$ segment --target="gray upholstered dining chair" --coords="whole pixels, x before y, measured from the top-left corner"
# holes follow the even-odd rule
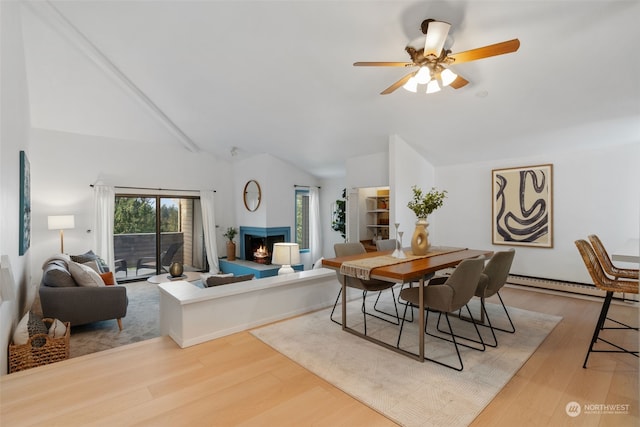
[[[353,277],[340,274],[340,272],[336,272],[339,282],[347,287],[359,289],[363,291],[362,308],[364,323],[364,333],[366,336],[367,330],[367,316],[371,316],[390,323],[398,325],[400,323],[400,319],[393,289],[394,283],[380,280],[364,280]],[[390,317],[395,318],[395,322],[391,320],[366,311],[366,297],[368,292],[380,292],[387,289],[391,289],[394,306],[396,314],[395,315],[378,310],[377,311],[385,314]],[[334,250],[336,257],[339,257],[366,253],[366,250],[362,244],[358,242],[356,243],[339,243],[334,245]],[[333,319],[333,315],[342,292],[342,287],[339,292],[330,315],[330,319],[334,322],[340,324],[341,323]]]
[[[480,276],[484,266],[484,257],[463,260],[449,277],[436,277],[430,280],[423,293],[423,301],[425,309],[425,334],[447,341],[453,342],[459,363],[459,367],[437,360],[425,357],[426,359],[455,370],[462,371],[464,367],[458,345],[482,351],[486,350],[484,343],[472,314],[467,304],[474,296]],[[477,338],[470,339],[454,334],[449,317],[449,313],[459,312],[462,308],[466,308],[470,319],[473,323]],[[448,325],[450,338],[428,332],[428,321],[429,312],[438,312],[438,324],[443,313]],[[415,306],[419,306],[419,287],[403,289],[400,293],[400,298]],[[400,342],[406,315],[407,305],[404,312],[396,347],[400,348]],[[457,337],[467,341],[477,342],[482,345],[478,347],[458,342]]]
[[[475,294],[475,296],[480,298],[481,306],[481,316],[487,320],[487,324],[481,323],[481,325],[489,327],[491,331],[493,340],[493,344],[484,342],[487,346],[496,347],[498,343],[494,330],[499,330],[504,332],[515,333],[515,327],[499,292],[505,284],[508,278],[515,254],[515,249],[508,250],[495,253],[487,263],[480,276]],[[510,329],[501,328],[497,327],[492,324],[486,309],[485,299],[497,295],[508,320],[510,325]]]
[[[396,249],[397,241],[396,239],[378,239],[380,240],[376,240],[376,247],[377,251],[387,251],[391,250],[392,251]]]

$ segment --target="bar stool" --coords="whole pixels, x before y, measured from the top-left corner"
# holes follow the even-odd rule
[[[606,292],[606,294],[603,304],[583,366],[585,369],[591,352],[616,353],[628,353],[638,358],[638,350],[629,350],[604,338],[600,337],[600,332],[605,329],[630,330],[639,331],[638,327],[631,326],[608,317],[608,312],[614,292],[631,293],[638,294],[638,281],[616,280],[607,277],[598,259],[594,250],[586,240],[577,240],[575,243],[581,255],[587,269],[596,287]],[[594,345],[599,340],[615,348],[616,349],[594,349]],[[604,327],[604,324],[608,320],[619,326]]]

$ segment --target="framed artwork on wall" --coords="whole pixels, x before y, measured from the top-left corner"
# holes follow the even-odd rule
[[[30,246],[31,217],[30,184],[30,165],[27,157],[25,151],[20,151],[20,196],[19,216],[20,220],[19,231],[19,255],[21,256],[26,253]]]
[[[549,248],[553,248],[553,164],[548,164],[492,170],[492,244],[516,245]]]

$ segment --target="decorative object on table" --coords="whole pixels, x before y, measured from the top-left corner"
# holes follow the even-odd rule
[[[430,246],[428,239],[428,232],[427,228],[428,224],[427,220],[420,219],[416,223],[414,231],[411,242],[412,253],[415,255],[426,255]]]
[[[342,199],[336,200],[333,208],[332,209],[332,229],[341,233],[342,238],[345,239],[346,237],[346,187],[342,193]]]
[[[406,255],[402,249],[402,243],[403,231],[398,231],[397,234],[396,251],[395,249],[392,255],[392,256],[399,259],[407,259]]]
[[[64,253],[64,229],[73,229],[75,226],[75,219],[74,215],[57,215],[53,216],[48,216],[48,230],[59,230],[60,238],[60,253]]]
[[[227,261],[234,261],[236,258],[236,245],[233,240],[239,231],[233,227],[229,227],[223,236],[227,238],[228,240],[226,244],[227,252]]]
[[[438,191],[433,187],[428,193],[424,194],[420,188],[415,185],[412,186],[413,198],[407,205],[415,214],[417,218],[416,227],[412,237],[411,244],[412,251],[414,255],[425,255],[429,248],[428,236],[427,225],[428,227],[427,217],[434,211],[443,205],[447,191]]]
[[[278,275],[281,275],[294,273],[294,270],[291,265],[300,263],[299,245],[296,243],[274,243],[273,252],[272,263],[281,265],[281,267],[278,271]]]
[[[406,256],[402,250],[401,235],[398,230],[399,230],[399,223],[394,223],[395,229],[395,234],[396,244],[393,252],[391,256],[395,258],[406,258]]]
[[[184,271],[182,263],[178,262],[173,262],[170,267],[169,270],[170,275],[175,278],[176,277],[180,277],[183,275],[183,271]]]
[[[20,163],[19,167],[20,171],[20,190],[19,216],[20,220],[19,237],[19,255],[21,256],[26,253],[30,246],[31,217],[30,180],[30,164],[25,152],[20,150]]]
[[[552,187],[553,171],[552,164],[500,169],[493,169],[492,174],[492,244],[531,246],[549,248],[553,248]]]

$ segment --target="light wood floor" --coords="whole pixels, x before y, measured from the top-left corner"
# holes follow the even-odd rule
[[[163,337],[6,376],[0,379],[1,406],[0,425],[5,426],[51,425],[112,426],[139,425],[162,426],[391,426],[395,424],[299,366],[256,339],[247,331],[185,349],[179,349],[171,339]],[[476,426],[627,426],[640,426],[638,410],[638,359],[626,354],[591,354],[588,370],[581,367],[601,303],[510,288],[501,292],[507,305],[563,316],[562,321],[514,377],[472,424]],[[629,405],[628,415],[583,414],[570,419],[564,408],[571,400],[583,404],[612,404]],[[615,318],[638,324],[638,309],[635,305],[613,306],[610,312]],[[638,347],[638,334],[626,333],[626,345]]]

